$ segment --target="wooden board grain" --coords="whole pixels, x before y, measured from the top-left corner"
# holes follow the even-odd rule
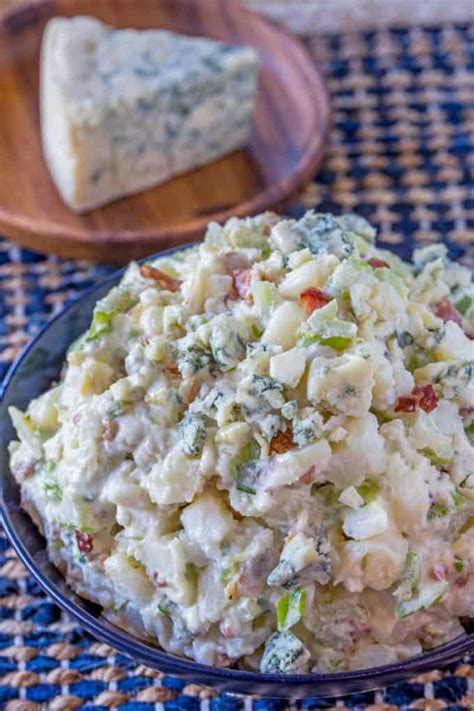
[[[39,251],[67,257],[84,258],[118,263],[201,237],[209,219],[223,221],[231,215],[253,214],[279,204],[312,177],[322,155],[328,120],[328,98],[321,75],[298,41],[230,0],[44,0],[33,0],[22,6],[13,8],[0,19],[0,230],[23,245]],[[83,215],[74,215],[62,202],[52,182],[42,156],[39,131],[38,90],[39,53],[43,29],[49,18],[58,15],[72,16],[79,14],[93,15],[117,27],[160,28],[257,47],[262,60],[257,106],[249,145],[244,149],[140,194],[122,199]]]

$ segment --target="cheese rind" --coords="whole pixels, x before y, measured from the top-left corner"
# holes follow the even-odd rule
[[[41,69],[41,122],[44,155],[55,183],[64,201],[76,212],[86,211],[125,195],[140,191],[215,159],[244,145],[248,138],[256,95],[259,61],[256,51],[250,48],[233,46],[207,39],[183,36],[161,30],[116,30],[91,17],[54,18],[47,25],[43,39]]]

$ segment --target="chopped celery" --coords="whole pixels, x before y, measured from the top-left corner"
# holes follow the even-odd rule
[[[305,325],[310,328],[311,331],[318,331],[322,325],[336,318],[338,311],[338,304],[336,299],[333,299],[326,305],[314,311],[308,318]]]
[[[231,472],[236,481],[236,489],[245,493],[253,495],[257,492],[253,486],[258,475],[258,468],[255,464],[259,461],[261,449],[256,439],[252,439],[243,446],[239,452],[233,459],[231,463]]]
[[[454,562],[454,567],[456,571],[456,572],[460,573],[463,572],[465,566],[463,561],[459,559],[455,559]]]
[[[226,585],[234,579],[239,572],[241,565],[241,561],[235,556],[230,562],[228,566],[222,570],[220,577],[221,582]]]
[[[246,485],[241,482],[237,481],[236,485],[236,489],[239,491],[252,495],[256,495],[256,490],[251,487]]]
[[[451,493],[451,497],[456,508],[460,508],[468,503],[468,500],[458,492],[456,491],[452,491]]]
[[[337,489],[334,484],[330,483],[321,485],[319,484],[313,484],[311,491],[311,495],[317,495],[322,497],[324,504],[328,507],[334,507],[339,505],[340,490]]]
[[[330,323],[321,327],[318,333],[305,332],[301,334],[300,345],[307,346],[317,343],[328,346],[338,351],[344,350],[353,344],[358,329],[354,323],[343,321],[339,319],[335,319]]]
[[[143,569],[143,567],[141,563],[132,555],[131,555],[127,557],[127,561],[131,568],[135,570]]]
[[[60,503],[63,498],[63,493],[61,488],[58,483],[55,473],[56,465],[50,461],[45,464],[43,471],[44,473],[43,489],[49,499],[56,503]]]
[[[343,350],[352,344],[357,332],[357,328],[356,324],[348,321],[344,321],[337,318],[338,305],[336,300],[334,299],[323,307],[314,311],[301,328],[299,341],[301,345],[308,346],[314,343],[319,343],[333,348],[336,350]]]
[[[56,503],[61,503],[63,496],[62,491],[58,483],[52,480],[46,480],[43,485],[44,490],[48,497]]]
[[[428,512],[428,520],[431,521],[446,516],[448,513],[448,509],[446,505],[442,504],[433,504],[430,508]]]
[[[93,315],[92,323],[86,338],[87,341],[92,341],[101,337],[104,333],[109,332],[112,328],[112,322],[113,318],[117,312],[114,308],[112,311],[104,311],[96,308]]]
[[[275,301],[278,295],[276,288],[274,285],[267,281],[263,281],[253,280],[251,287],[251,290],[255,306],[258,312],[263,316],[268,316]]]
[[[191,562],[187,562],[185,568],[185,576],[186,580],[192,584],[196,584],[198,579],[199,573],[197,566]]]
[[[439,468],[446,468],[450,463],[450,459],[445,459],[437,455],[434,451],[429,448],[425,448],[421,450],[422,454],[430,460],[433,465]]]
[[[474,440],[474,421],[472,422],[464,428],[467,436],[470,440]]]
[[[398,619],[402,619],[419,610],[425,610],[436,604],[442,597],[448,587],[447,581],[437,581],[430,584],[425,585],[416,595],[408,600],[400,600],[396,605],[396,614]]]
[[[284,595],[279,601],[277,607],[277,625],[279,631],[286,631],[298,623],[302,616],[304,611],[306,593],[302,588],[297,588],[292,591]]]
[[[169,612],[162,603],[158,603],[158,610],[159,612],[162,616],[170,618],[170,614]]]
[[[358,493],[362,498],[366,504],[373,502],[377,497],[379,493],[380,489],[379,485],[376,481],[368,480],[363,482],[360,486],[356,487]]]
[[[85,341],[92,341],[97,339],[112,329],[112,322],[115,315],[126,311],[133,305],[134,300],[128,290],[117,288],[111,291],[105,298],[98,302],[94,310],[92,321],[89,330],[85,335]]]
[[[416,370],[425,366],[433,359],[429,351],[423,350],[419,348],[414,347],[409,357],[407,365],[407,370],[412,373],[416,371]]]
[[[458,301],[454,303],[455,308],[463,315],[467,313],[469,309],[474,308],[474,297],[469,295],[465,295]]]
[[[234,459],[233,463],[239,467],[251,461],[259,458],[261,449],[259,443],[254,439],[252,439],[244,445],[241,449],[238,456]]]
[[[388,268],[375,268],[375,274],[379,281],[390,284],[399,294],[403,295],[407,290],[402,277],[395,273],[394,269]]]
[[[405,568],[400,580],[399,584],[393,594],[399,599],[404,600],[412,599],[417,594],[421,576],[421,567],[420,560],[417,554],[411,551],[409,551],[406,557]]]
[[[364,271],[369,273],[373,272],[373,268],[368,262],[352,257],[350,257],[348,261],[354,269],[361,272]]]

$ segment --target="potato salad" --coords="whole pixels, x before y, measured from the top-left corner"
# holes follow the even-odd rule
[[[46,536],[50,557],[76,592],[100,604],[109,618],[136,634],[156,641],[164,650],[205,664],[275,673],[303,673],[360,669],[402,660],[465,634],[463,624],[474,615],[474,295],[470,270],[450,261],[440,243],[414,252],[413,264],[375,246],[375,230],[360,216],[307,213],[300,219],[281,219],[273,213],[209,225],[203,244],[128,267],[121,280],[95,307],[89,330],[70,346],[61,379],[23,411],[9,410],[19,439],[10,445],[12,470],[22,489],[22,502]]]

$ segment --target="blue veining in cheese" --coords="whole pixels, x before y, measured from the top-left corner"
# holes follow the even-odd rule
[[[79,212],[88,210],[124,195],[137,192],[215,159],[244,145],[248,138],[256,95],[259,61],[255,49],[229,45],[209,39],[183,36],[162,30],[116,30],[91,17],[55,18],[48,23],[43,40],[41,79],[41,119],[44,154],[54,180],[63,199],[71,208]]]

